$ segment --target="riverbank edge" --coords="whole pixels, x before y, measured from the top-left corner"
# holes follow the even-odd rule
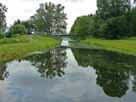
[[[116,41],[118,41],[123,45],[123,43],[124,43],[124,45],[127,44],[123,42],[120,41],[126,41],[124,40],[115,40],[116,43],[114,45],[114,40],[107,40],[99,39],[95,39],[95,41],[92,40],[92,38],[89,38],[85,40],[80,40],[78,43],[86,47],[86,48],[93,49],[101,49],[114,52],[121,53],[125,54],[130,55],[136,56],[136,50],[133,50],[136,48],[130,47],[129,48],[125,47],[124,48],[121,46],[119,47],[120,44],[118,42],[118,45]],[[105,41],[108,43],[112,43],[110,45],[112,46],[110,46],[102,42]],[[127,46],[129,46],[128,44]],[[113,42],[110,42],[111,41]],[[135,42],[136,44],[136,41]],[[115,47],[116,46],[118,47]]]
[[[1,47],[0,51],[1,49],[0,54],[0,67],[4,64],[13,60],[17,60],[23,58],[28,55],[34,52],[40,51],[44,51],[60,46],[61,42],[61,40],[56,38],[45,36],[46,37],[38,36],[39,37],[43,38],[41,39],[37,39],[39,40],[31,41],[29,44],[28,42],[26,43],[10,44],[4,44],[3,50],[4,49],[2,52],[2,47]],[[12,49],[12,51],[9,50]],[[5,50],[6,47],[6,52]],[[13,48],[14,47],[16,48]]]

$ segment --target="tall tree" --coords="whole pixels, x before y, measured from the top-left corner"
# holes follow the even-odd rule
[[[0,32],[3,32],[4,28],[5,30],[6,24],[6,16],[5,14],[7,11],[6,5],[5,7],[1,2],[0,5]]]
[[[64,12],[64,6],[63,6],[60,4],[56,5],[50,2],[49,3],[41,4],[39,9],[37,11],[35,15],[31,17],[33,18],[32,19],[37,28],[38,31],[46,32],[50,34],[55,33],[64,33],[66,29],[66,20],[67,18],[65,13]]]
[[[127,13],[131,8],[131,0],[97,0],[97,4],[98,10],[97,11],[97,15],[104,19],[107,19],[113,17],[121,16]]]
[[[67,25],[65,20],[67,19],[66,14],[64,12],[64,6],[63,6],[60,4],[59,3],[56,7],[56,10],[54,18],[55,22],[54,23],[54,28],[56,29],[53,29],[57,32],[65,33],[66,28],[66,24]]]

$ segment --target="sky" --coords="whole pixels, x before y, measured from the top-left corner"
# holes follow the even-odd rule
[[[33,14],[35,14],[36,9],[40,8],[39,7],[39,4],[42,3],[47,2],[51,2],[57,4],[63,4],[61,5],[65,6],[65,11],[67,14],[68,19],[67,22],[68,26],[67,27],[67,31],[69,31],[71,27],[75,20],[78,16],[87,15],[91,13],[93,13],[94,14],[97,8],[96,7],[96,0],[0,0],[0,2],[6,5],[8,9],[8,11],[6,15],[7,17],[7,22],[8,26],[12,25],[14,21],[18,19],[22,20],[26,20],[30,18]]]

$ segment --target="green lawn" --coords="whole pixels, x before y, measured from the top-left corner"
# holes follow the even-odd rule
[[[123,53],[134,55],[136,55],[136,37],[133,37],[131,38],[119,40],[107,40],[103,39],[89,38],[85,40],[80,41],[82,44],[86,44],[90,46],[94,45],[99,47],[102,48],[107,49],[105,50],[117,51]]]
[[[49,48],[54,47],[60,44],[60,40],[57,40],[57,39],[46,36],[17,36],[19,37],[12,38],[8,38],[0,39],[0,64],[4,63],[8,61],[22,57],[29,53],[36,51],[45,50]]]

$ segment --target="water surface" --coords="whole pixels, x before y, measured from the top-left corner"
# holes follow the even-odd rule
[[[102,50],[89,49],[59,48],[55,48],[46,52],[36,53],[18,61],[18,60],[10,62],[6,64],[0,68],[0,102],[135,102],[136,98],[136,57]]]

